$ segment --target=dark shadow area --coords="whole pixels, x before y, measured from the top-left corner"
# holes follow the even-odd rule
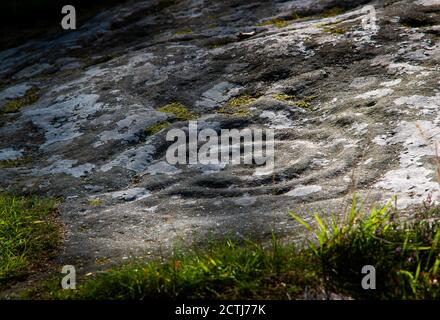
[[[67,5],[71,5],[75,6],[77,18],[77,22],[79,26],[86,21],[105,9],[118,4],[128,2],[135,2],[135,0],[99,0],[97,1],[83,0],[10,0],[0,2],[0,33],[2,36],[0,39],[0,50],[20,45],[34,38],[42,36],[51,36],[64,31],[59,27],[63,16],[61,12],[63,6]]]

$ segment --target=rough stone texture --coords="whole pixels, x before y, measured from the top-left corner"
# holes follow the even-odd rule
[[[287,214],[290,209],[309,219],[312,210],[327,212],[343,209],[355,189],[370,203],[389,201],[394,194],[398,196],[398,206],[409,209],[431,196],[436,201],[440,195],[436,174],[436,142],[440,137],[439,46],[440,1],[336,1],[198,1],[182,0],[170,5],[162,1],[144,1],[109,9],[79,29],[56,38],[36,41],[0,53],[0,108],[9,100],[23,97],[30,88],[39,88],[39,101],[14,113],[0,114],[0,159],[14,159],[24,156],[32,159],[18,168],[0,168],[0,180],[3,188],[17,192],[29,192],[64,197],[61,218],[66,227],[65,246],[59,261],[93,266],[95,259],[109,258],[116,261],[132,255],[144,256],[171,246],[177,241],[202,241],[208,236],[266,237],[273,231],[295,239],[304,235]],[[167,129],[188,127],[188,123],[156,109],[173,102],[183,103],[197,117],[201,126],[215,130],[237,128],[275,128],[275,172],[271,175],[254,175],[256,167],[243,165],[234,166],[170,165],[165,160]],[[246,115],[227,115],[218,111],[230,100],[244,95],[255,97]],[[377,9],[378,29],[365,30],[361,23],[367,14],[361,9],[369,3]],[[276,97],[283,94],[304,98],[315,96],[308,109]],[[280,26],[261,23],[272,19],[286,17],[294,12],[303,17]],[[170,126],[149,137],[143,129],[168,120]],[[335,7],[341,8],[336,15],[322,14]]]

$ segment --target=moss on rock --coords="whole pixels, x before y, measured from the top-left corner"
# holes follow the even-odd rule
[[[14,168],[23,166],[31,162],[33,158],[29,157],[20,157],[22,158],[4,160],[0,160],[0,169],[10,168]]]
[[[167,128],[170,124],[168,121],[161,121],[163,122],[159,122],[144,129],[144,131],[145,135],[150,136],[155,134],[159,132],[163,129]]]
[[[218,112],[223,114],[227,114],[237,116],[246,116],[250,114],[250,111],[248,107],[250,104],[256,100],[257,99],[248,95],[244,95],[239,97],[231,99],[226,105],[220,108]]]
[[[195,118],[195,115],[188,110],[187,107],[182,104],[178,102],[174,102],[161,107],[156,110],[161,112],[173,114],[176,118],[178,120],[184,121],[191,120]]]
[[[2,111],[4,113],[14,113],[19,111],[22,107],[33,104],[34,103],[39,100],[39,89],[35,87],[33,87],[26,91],[26,92],[23,97],[22,97],[7,101],[4,105]]]

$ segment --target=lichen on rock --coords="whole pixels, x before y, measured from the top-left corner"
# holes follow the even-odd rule
[[[0,188],[10,190],[64,197],[61,218],[68,227],[64,257],[75,256],[86,262],[107,256],[120,257],[159,247],[168,247],[177,239],[209,234],[268,235],[274,230],[287,237],[298,238],[303,235],[292,229],[286,211],[296,209],[301,216],[314,210],[335,211],[356,191],[364,197],[366,205],[387,201],[396,195],[398,207],[409,210],[429,197],[439,202],[439,186],[436,175],[436,145],[440,142],[439,43],[440,10],[432,1],[391,0],[386,2],[358,0],[352,1],[197,1],[130,1],[107,9],[74,31],[34,41],[0,52]],[[259,164],[168,164],[166,156],[171,142],[165,137],[172,128],[187,133],[190,119],[198,122],[199,128],[220,134],[223,129],[274,129],[274,170],[269,174],[256,174]],[[242,154],[247,160],[252,154]]]

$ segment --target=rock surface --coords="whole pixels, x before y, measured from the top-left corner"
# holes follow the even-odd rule
[[[437,175],[436,149],[440,134],[440,70],[438,66],[440,58],[440,1],[346,1],[340,0],[302,1],[144,1],[123,5],[107,10],[77,30],[52,39],[40,39],[0,53],[0,107],[3,111],[14,101],[30,101],[16,110],[0,114],[0,161],[14,161],[14,165],[0,168],[1,188],[15,192],[36,193],[62,197],[61,218],[66,228],[65,246],[59,261],[89,265],[104,259],[119,260],[132,255],[146,256],[181,241],[203,241],[209,236],[267,237],[273,231],[295,239],[304,235],[287,214],[290,209],[309,219],[312,210],[328,212],[344,207],[355,189],[370,203],[387,201],[397,194],[397,205],[404,209],[421,203],[429,197],[437,201],[440,195]],[[215,129],[273,128],[275,132],[275,169],[272,175],[255,175],[255,167],[247,165],[206,166],[198,165],[169,165],[164,155],[170,143],[165,139],[168,129],[188,127],[188,121],[158,109],[171,103],[184,104],[202,127]],[[230,100],[252,96],[245,113],[225,114],[220,111]],[[367,5],[375,8],[377,27],[365,28],[365,22],[372,17]],[[164,125],[150,134],[144,129]],[[31,89],[38,98],[29,99]]]

